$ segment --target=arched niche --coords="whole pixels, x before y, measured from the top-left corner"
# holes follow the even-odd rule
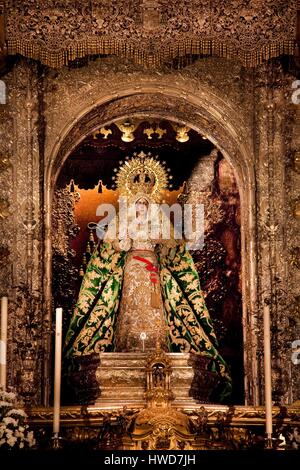
[[[208,97],[203,101],[200,96],[185,95],[181,91],[171,87],[167,90],[162,91],[160,87],[153,85],[137,91],[133,89],[119,91],[112,95],[105,97],[82,111],[81,115],[66,125],[54,144],[48,157],[45,172],[45,254],[44,259],[45,287],[44,291],[46,318],[51,318],[51,256],[52,252],[51,243],[52,235],[51,216],[53,193],[58,175],[64,162],[75,148],[84,140],[86,136],[94,132],[101,126],[106,126],[121,118],[140,117],[145,117],[175,121],[193,129],[210,140],[230,164],[234,172],[239,192],[241,204],[241,239],[243,318],[244,347],[245,391],[245,404],[257,404],[258,397],[257,384],[256,339],[254,332],[256,300],[255,249],[255,220],[254,203],[255,183],[253,171],[251,164],[251,146],[247,139],[242,127],[238,129],[236,116],[232,110],[232,114],[225,103],[213,96],[210,106],[207,107]]]

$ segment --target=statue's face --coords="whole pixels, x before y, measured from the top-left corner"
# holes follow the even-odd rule
[[[137,216],[143,219],[145,219],[147,215],[148,209],[148,202],[146,199],[142,198],[136,202],[136,210]]]

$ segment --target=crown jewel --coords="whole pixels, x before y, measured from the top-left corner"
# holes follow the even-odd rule
[[[120,195],[126,195],[131,199],[140,196],[145,195],[154,202],[158,202],[161,198],[163,190],[168,188],[170,176],[168,175],[168,171],[161,162],[158,161],[157,157],[153,157],[150,153],[146,154],[142,151],[138,154],[134,154],[132,158],[126,158],[126,160],[117,171],[115,178],[115,183]]]

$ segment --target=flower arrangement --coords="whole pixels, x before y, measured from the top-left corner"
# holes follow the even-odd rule
[[[0,389],[0,449],[17,449],[28,448],[34,446],[36,442],[34,438],[33,431],[29,431],[28,426],[25,422],[27,416],[23,409],[18,408],[16,394],[12,392],[7,392]]]

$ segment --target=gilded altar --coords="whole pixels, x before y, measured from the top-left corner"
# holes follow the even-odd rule
[[[97,385],[94,396],[94,405],[88,405],[63,407],[61,411],[61,435],[63,445],[71,447],[78,445],[88,449],[115,450],[224,450],[264,449],[264,444],[265,407],[232,406],[209,404],[211,393],[218,380],[217,374],[207,374],[205,362],[199,363],[199,358],[190,358],[188,354],[172,354],[163,352],[159,346],[154,353],[101,353],[95,371]],[[299,406],[286,408],[273,407],[274,439],[273,446],[276,450],[297,448],[297,430],[300,417]],[[35,408],[28,410],[31,426],[35,429],[42,446],[48,446],[52,423],[52,411],[48,408]],[[83,393],[81,397],[86,399],[90,391],[90,380],[84,380],[79,383]],[[82,370],[85,377],[87,370]]]
[[[135,407],[104,409],[99,406],[76,407],[76,406],[63,407],[61,411],[61,434],[68,445],[85,445],[93,449],[114,450],[134,450],[141,449],[148,450],[152,449],[159,450],[225,450],[264,449],[264,439],[265,412],[264,407],[239,406],[233,407],[217,405],[198,405],[191,408],[172,408],[163,412],[146,408]],[[274,448],[296,449],[298,436],[297,431],[299,423],[299,406],[295,405],[283,411],[280,407],[273,407],[274,437]],[[30,410],[30,423],[42,445],[47,446],[51,435],[53,414],[50,408],[36,407]],[[140,419],[136,420],[139,415]]]

